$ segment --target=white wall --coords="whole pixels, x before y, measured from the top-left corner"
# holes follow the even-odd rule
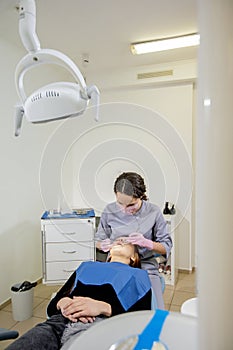
[[[183,76],[177,74],[175,84],[172,78],[166,80],[166,85],[163,80],[137,84],[132,82],[132,76],[121,74],[121,81],[117,73],[117,85],[114,89],[115,75],[103,75],[101,99],[100,124],[86,130],[80,137],[71,139],[72,146],[63,169],[73,164],[74,168],[74,188],[71,196],[66,192],[72,207],[87,206],[94,207],[99,216],[107,203],[114,200],[113,187],[114,179],[123,171],[137,171],[145,178],[147,185],[150,200],[163,208],[166,200],[175,203],[177,210],[177,239],[179,243],[177,247],[180,251],[178,265],[180,269],[191,270],[194,265],[194,232],[192,232],[192,168],[192,153],[193,93],[193,63],[190,70],[186,72],[187,62],[185,62]],[[176,64],[170,66],[176,68]],[[94,77],[98,82],[98,76]],[[182,71],[180,63],[179,70]],[[159,69],[155,65],[154,69]]]
[[[199,25],[201,38],[198,73],[199,77],[197,132],[197,152],[196,217],[198,262],[198,287],[199,295],[198,304],[199,326],[199,336],[198,349],[202,350],[209,349],[216,350],[220,349],[231,350],[233,342],[232,322],[233,308],[232,298],[233,292],[232,267],[233,263],[232,246],[232,229],[233,223],[232,208],[233,188],[232,184],[233,172],[232,152],[233,146],[233,140],[232,136],[233,124],[232,112],[233,108],[232,88],[233,72],[232,66],[233,58],[233,1],[213,1],[198,1],[199,9]],[[205,100],[211,102],[206,105]]]
[[[10,285],[25,280],[35,280],[41,277],[41,253],[40,216],[45,209],[57,206],[59,199],[63,209],[73,206],[96,204],[96,198],[100,199],[95,209],[100,212],[104,204],[113,198],[112,189],[113,179],[118,172],[130,164],[132,170],[140,171],[145,176],[151,200],[162,206],[166,197],[170,197],[172,201],[177,200],[177,193],[172,184],[179,183],[179,175],[169,141],[169,135],[165,132],[168,128],[173,133],[175,129],[181,136],[178,140],[183,140],[190,155],[191,149],[190,128],[192,116],[192,87],[190,83],[194,76],[194,65],[185,63],[182,70],[182,64],[173,65],[179,68],[172,86],[161,85],[155,89],[148,88],[148,84],[142,84],[138,91],[127,87],[123,95],[119,86],[126,83],[124,71],[120,82],[117,74],[111,78],[111,89],[108,85],[106,76],[93,81],[100,87],[102,100],[105,104],[101,105],[102,119],[98,124],[94,121],[92,107],[84,116],[63,122],[56,122],[40,125],[33,125],[24,120],[21,137],[17,138],[13,137],[14,127],[14,108],[17,98],[14,82],[14,73],[16,65],[25,52],[1,39],[0,44],[5,53],[1,58],[0,72],[1,108],[0,128],[1,156],[1,183],[0,187],[1,201],[0,248],[0,278],[1,282],[0,297],[0,305],[10,297]],[[27,92],[48,81],[47,77],[55,79],[59,74],[59,81],[65,73],[48,67],[31,73],[30,79],[26,78]],[[189,269],[190,265],[189,256],[182,255],[181,265]],[[150,134],[150,123],[155,119],[160,128]],[[190,227],[190,215],[188,211],[184,214]],[[175,175],[172,181],[166,176],[170,171]],[[99,192],[93,198],[92,184]],[[181,154],[188,154],[179,142]],[[123,145],[128,153],[124,158],[122,151]],[[81,186],[82,192],[78,197],[77,186]],[[159,141],[162,132],[166,140]],[[190,177],[185,185],[190,189]],[[187,240],[187,245],[191,242],[188,231]],[[155,185],[162,182],[162,190]],[[119,100],[124,103],[108,103]],[[147,117],[147,125],[142,118]],[[153,162],[153,168],[150,172],[150,166]],[[118,88],[110,91],[114,86]],[[142,105],[135,107],[135,103]],[[144,105],[151,107],[145,109]],[[180,210],[184,213],[182,205]],[[176,114],[171,112],[176,109]],[[177,86],[178,80],[181,85]]]
[[[25,54],[25,50],[20,50],[1,39],[0,43],[1,51],[5,53],[1,56],[0,75],[1,107],[0,128],[1,170],[0,193],[1,202],[0,221],[0,281],[1,285],[0,292],[0,304],[7,300],[10,295],[10,286],[15,283],[25,280],[35,281],[41,277],[41,248],[40,225],[40,217],[44,209],[41,197],[41,187],[39,183],[40,167],[40,162],[43,152],[44,147],[51,132],[58,123],[53,123],[35,126],[24,120],[21,137],[14,138],[14,107],[18,99],[15,88],[14,81],[14,73],[16,65]],[[55,77],[56,73],[52,70],[46,68],[43,75],[41,72],[33,73],[32,83],[28,82],[28,87],[33,87],[37,83],[42,83],[44,76],[49,75]]]
[[[144,146],[154,155],[158,167],[147,168],[144,154],[137,153],[137,160],[140,165],[138,169],[144,176],[148,185],[150,200],[163,207],[165,199],[175,203],[177,210],[177,224],[176,235],[178,242],[179,258],[178,265],[179,269],[191,270],[195,265],[195,234],[192,217],[196,214],[192,210],[193,171],[192,167],[193,157],[192,150],[195,145],[195,139],[193,139],[193,119],[195,119],[195,92],[193,83],[196,76],[196,64],[193,60],[146,67],[140,67],[132,69],[128,72],[117,72],[103,75],[103,92],[101,100],[105,102],[129,102],[140,106],[142,111],[138,111],[140,123],[137,119],[135,109],[125,106],[125,111],[119,117],[126,122],[131,122],[136,125],[141,123],[144,129],[150,130],[157,142],[149,143],[148,135],[142,132],[138,134],[134,131],[131,136]],[[174,76],[145,79],[140,81],[136,79],[138,73],[159,71],[172,70]],[[160,128],[161,119],[167,123],[164,134]],[[111,177],[120,172],[120,167],[114,170],[114,163]],[[109,181],[103,185],[112,189]],[[113,87],[115,81],[119,82],[117,87]],[[150,118],[148,108],[152,110]],[[116,135],[113,128],[111,135]],[[107,116],[111,120],[112,114]],[[99,193],[101,193],[99,181]],[[141,107],[145,105],[145,110]],[[108,128],[108,138],[110,132]],[[102,193],[107,190],[103,189]],[[183,143],[183,147],[179,142]]]

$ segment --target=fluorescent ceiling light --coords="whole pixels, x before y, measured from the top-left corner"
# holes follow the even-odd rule
[[[207,98],[205,99],[204,100],[204,106],[209,107],[207,106],[211,106],[211,99]]]
[[[186,47],[195,46],[199,45],[200,41],[200,35],[196,33],[194,34],[190,34],[182,36],[169,38],[155,40],[151,41],[135,43],[131,44],[131,50],[133,54],[140,54],[149,53],[168,50]]]

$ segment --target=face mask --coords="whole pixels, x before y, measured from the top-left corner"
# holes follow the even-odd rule
[[[132,214],[139,209],[139,202],[136,202],[136,203],[128,207],[125,207],[119,204],[118,204],[122,212],[126,214]]]

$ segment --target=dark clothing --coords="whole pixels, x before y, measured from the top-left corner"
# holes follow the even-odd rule
[[[151,287],[149,278],[146,271],[131,267],[125,264],[119,263],[113,263],[87,262],[81,264],[79,268],[74,272],[62,288],[58,292],[54,298],[50,302],[47,309],[49,319],[33,328],[9,346],[6,350],[56,350],[61,348],[61,340],[65,329],[73,323],[63,316],[56,306],[59,300],[64,297],[83,296],[106,302],[110,304],[112,309],[112,316],[126,312],[132,311],[147,310],[151,310]],[[81,333],[95,323],[89,324],[86,326],[81,322],[75,323],[75,334]],[[133,304],[127,300],[132,295],[132,300],[137,300]],[[124,284],[120,283],[119,289],[117,281],[123,280]],[[69,330],[68,335],[65,339],[66,342],[69,338]],[[101,320],[101,314],[98,320]],[[95,270],[95,275],[92,274]],[[130,305],[128,308],[126,305]]]
[[[54,315],[46,321],[37,325],[31,329],[6,348],[8,350],[57,350],[61,348],[61,338],[64,331],[67,323],[68,323],[68,319],[64,318],[61,314]]]
[[[66,296],[72,297],[77,296],[89,297],[110,304],[112,309],[112,316],[126,312],[143,310],[151,308],[150,297],[151,290],[150,292],[151,284],[147,272],[137,268],[133,268],[125,264],[116,262],[109,263],[107,262],[84,262],[79,267],[71,276],[62,288],[58,292],[48,306],[47,311],[49,316],[58,313],[56,306],[60,299]]]

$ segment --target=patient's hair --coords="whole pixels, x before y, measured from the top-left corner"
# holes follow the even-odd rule
[[[135,253],[135,257],[134,261],[132,260],[130,260],[130,264],[129,265],[136,268],[141,268],[141,259],[140,259],[138,251],[136,252]]]
[[[124,172],[115,180],[114,187],[114,191],[115,195],[118,192],[131,196],[135,198],[139,198],[143,200],[147,200],[148,199],[146,193],[146,187],[144,181],[144,180],[139,174],[132,172]]]

